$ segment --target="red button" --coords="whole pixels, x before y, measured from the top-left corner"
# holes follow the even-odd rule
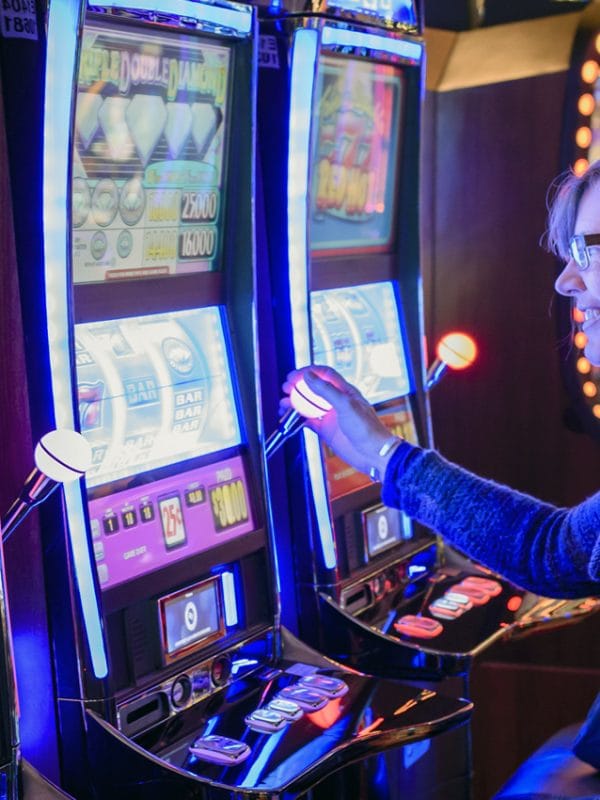
[[[413,615],[405,615],[394,622],[394,627],[397,632],[401,634],[418,638],[424,638],[429,639],[439,635],[443,630],[442,624],[436,620],[426,617],[421,617]]]

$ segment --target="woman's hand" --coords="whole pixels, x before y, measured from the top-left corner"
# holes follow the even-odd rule
[[[374,467],[383,475],[391,452],[382,457],[379,453],[383,445],[390,441],[392,437],[389,431],[378,418],[373,408],[357,389],[346,381],[339,373],[327,366],[313,365],[313,366],[291,372],[283,386],[283,391],[287,394],[282,399],[280,405],[280,413],[285,413],[291,406],[289,395],[296,383],[303,378],[310,389],[330,403],[333,408],[320,418],[307,419],[305,425],[313,430],[333,449],[335,453],[352,466],[361,471],[367,473]]]

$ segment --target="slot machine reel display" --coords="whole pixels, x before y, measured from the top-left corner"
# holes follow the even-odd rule
[[[263,12],[259,91],[259,129],[264,183],[280,383],[289,371],[315,362],[333,367],[366,396],[390,431],[414,443],[431,442],[427,391],[437,380],[435,364],[425,376],[418,232],[419,136],[423,48],[417,11],[408,4],[384,10],[329,3],[327,8],[271,10]],[[345,464],[308,429],[288,440],[284,455],[292,504],[289,543],[281,552],[294,554],[289,568],[295,579],[284,586],[283,620],[314,646],[358,668],[378,675],[439,678],[466,675],[472,657],[499,637],[585,615],[598,604],[591,600],[550,602],[552,613],[544,613],[548,601],[531,596],[461,557],[399,511],[380,504],[380,485]],[[275,125],[272,108],[285,109],[285,125]],[[298,480],[299,464],[306,480]]]
[[[350,672],[294,641],[279,628],[276,586],[258,424],[253,321],[253,205],[255,12],[245,5],[174,2],[147,9],[138,1],[81,8],[71,0],[56,0],[50,11],[47,78],[45,180],[46,259],[45,282],[53,409],[59,425],[79,428],[91,447],[92,463],[81,485],[66,487],[63,516],[47,525],[54,542],[47,554],[48,591],[58,690],[57,708],[64,784],[79,797],[152,798],[162,796],[230,797],[232,793],[293,797],[370,751],[404,744],[411,736],[426,737],[463,721],[471,707],[467,701],[420,694],[416,689]]]

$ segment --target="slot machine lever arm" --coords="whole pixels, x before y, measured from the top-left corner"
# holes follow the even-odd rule
[[[265,445],[265,453],[268,460],[287,440],[301,429],[304,424],[305,418],[302,417],[299,412],[294,409],[290,409],[281,418],[276,429],[267,439]]]
[[[71,430],[61,429],[48,432],[43,436],[36,446],[34,454],[35,467],[27,478],[20,493],[1,519],[2,541],[6,542],[31,509],[45,500],[60,484],[69,482],[82,477],[91,464],[91,449],[89,444],[81,434]]]
[[[293,388],[290,394],[290,400],[292,407],[282,416],[276,429],[267,439],[265,445],[265,455],[268,460],[281,446],[287,440],[301,429],[308,418],[321,417],[331,409],[331,404],[311,390],[303,379],[300,379]]]

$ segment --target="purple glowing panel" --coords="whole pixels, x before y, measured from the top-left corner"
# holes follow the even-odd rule
[[[238,456],[220,462],[92,500],[88,504],[96,562],[101,588],[107,589],[201,552],[254,530],[255,525],[249,503],[246,478],[242,458]]]
[[[92,447],[93,464],[85,476],[88,488],[179,461],[216,452],[240,444],[241,436],[221,315],[218,306],[163,314],[81,324],[75,326],[79,414],[81,431]]]

